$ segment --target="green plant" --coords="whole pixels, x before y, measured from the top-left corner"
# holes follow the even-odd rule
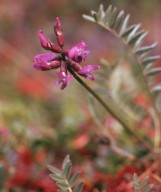
[[[145,177],[140,183],[138,177],[136,174],[134,174],[133,179],[134,185],[133,183],[135,192],[150,192],[150,191],[153,186],[152,184],[147,184],[149,180],[149,177]]]
[[[146,96],[148,100],[149,104],[146,110],[148,114],[151,118],[153,122],[155,128],[154,145],[154,151],[158,152],[160,145],[161,126],[160,117],[160,112],[157,107],[155,102],[156,98],[155,92],[160,90],[160,85],[156,85],[151,82],[153,82],[151,78],[147,78],[150,76],[154,76],[161,72],[161,68],[157,67],[153,68],[152,64],[161,57],[159,55],[151,56],[150,53],[155,47],[156,43],[147,46],[143,45],[143,41],[147,34],[146,30],[140,29],[140,24],[128,25],[130,15],[125,15],[124,11],[117,11],[117,8],[110,5],[105,11],[102,3],[97,11],[91,11],[91,16],[87,15],[82,16],[87,20],[96,23],[110,32],[117,40],[121,41],[124,47],[128,52],[127,56],[129,61],[130,66],[134,75],[139,88]],[[106,82],[107,77],[101,74],[99,77],[102,86],[98,83],[99,90],[97,88],[98,94],[105,98],[105,104],[108,109],[107,111],[116,118],[123,127],[128,131],[140,142],[145,146],[148,150],[153,151],[150,145],[133,130],[136,124],[136,120],[129,115],[126,111],[126,105],[124,110],[121,104],[120,108],[115,98],[111,95],[110,91],[106,85],[105,91],[102,82]],[[105,68],[107,69],[107,61],[103,60]],[[118,102],[124,102],[122,99]],[[106,91],[107,96],[104,97]],[[109,76],[113,73],[111,72]],[[120,93],[117,94],[120,95]]]
[[[53,166],[49,165],[48,166],[49,170],[53,173],[49,175],[52,179],[56,181],[57,186],[60,188],[59,192],[81,192],[83,188],[83,182],[78,182],[78,181],[80,174],[79,172],[74,173],[76,174],[71,175],[72,169],[72,165],[71,161],[69,157],[69,155],[67,155],[64,160],[62,166],[61,170],[60,170]]]

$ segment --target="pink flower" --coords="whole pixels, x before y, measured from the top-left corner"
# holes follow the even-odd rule
[[[100,69],[100,66],[96,65],[87,65],[83,67],[81,67],[83,68],[78,71],[78,74],[85,77],[86,78],[93,80],[95,80],[95,79],[92,73],[94,71]]]
[[[57,72],[57,75],[58,79],[55,83],[56,85],[60,85],[58,84],[62,83],[61,89],[63,90],[70,82],[73,76],[72,75],[68,75],[64,72]]]
[[[86,46],[85,42],[81,41],[83,42],[79,43],[70,49],[68,54],[69,58],[70,58],[76,62],[79,63],[83,60],[85,60],[88,55],[89,55],[90,51],[85,50],[87,49],[87,44]]]
[[[87,46],[85,42],[82,41],[74,46],[69,50],[64,50],[63,45],[64,47],[64,40],[62,26],[59,17],[57,17],[55,22],[54,25],[54,32],[56,36],[58,45],[52,42],[48,39],[47,38],[42,30],[38,30],[38,34],[40,41],[41,45],[44,49],[52,51],[50,52],[52,53],[39,54],[34,57],[34,61],[33,66],[35,69],[43,71],[60,68],[60,72],[57,72],[57,74],[58,80],[54,83],[57,85],[62,84],[60,89],[64,89],[70,82],[73,76],[72,75],[68,75],[66,74],[72,70],[77,73],[77,74],[89,79],[93,80],[95,79],[92,73],[94,71],[99,69],[100,67],[96,65],[88,65],[83,67],[79,64],[86,59],[90,52],[90,51],[87,50]]]
[[[58,55],[57,55],[53,53],[47,53],[43,54],[39,54],[34,57],[34,61],[33,66],[35,69],[44,71],[46,70],[55,69],[59,67],[60,67],[60,61],[56,60],[57,58],[58,60]]]

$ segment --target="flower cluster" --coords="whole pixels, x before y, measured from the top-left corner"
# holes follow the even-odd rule
[[[58,45],[54,43],[47,39],[45,35],[42,30],[38,30],[38,35],[40,40],[41,46],[45,49],[50,51],[52,51],[47,53],[41,54],[39,54],[34,57],[34,61],[33,66],[35,69],[44,71],[54,69],[60,68],[60,71],[56,73],[58,78],[55,83],[57,85],[62,84],[60,89],[64,89],[70,82],[73,76],[74,75],[68,74],[68,69],[70,68],[71,69],[78,74],[86,78],[93,80],[95,79],[92,73],[93,71],[97,70],[101,67],[97,65],[91,65],[81,66],[80,63],[85,60],[88,55],[89,55],[90,51],[87,50],[87,45],[83,41],[79,43],[73,47],[69,50],[65,50],[63,49],[64,45],[64,40],[61,23],[59,18],[57,17],[55,22],[54,25],[54,30],[57,40]]]

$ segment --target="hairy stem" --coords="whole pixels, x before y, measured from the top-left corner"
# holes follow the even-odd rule
[[[128,126],[126,121],[125,121],[113,112],[106,104],[99,95],[92,90],[80,77],[76,74],[70,66],[68,66],[68,70],[81,85],[93,95],[96,99],[106,110],[108,112],[116,119],[117,119],[120,124],[132,135],[133,135],[138,142],[143,144],[145,148],[149,151],[152,151],[152,149],[150,145],[146,142],[138,135],[137,134],[132,128],[132,126],[131,128],[129,124]]]

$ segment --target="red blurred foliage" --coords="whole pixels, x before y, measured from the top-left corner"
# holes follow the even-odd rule
[[[84,148],[88,143],[90,139],[89,134],[88,136],[85,132],[84,134],[79,135],[73,140],[72,145],[74,148],[78,150]]]
[[[133,192],[133,189],[130,189],[129,183],[132,181],[133,175],[135,173],[139,174],[139,170],[135,167],[130,165],[128,166],[126,166],[121,170],[114,176],[109,176],[107,180],[107,187],[106,192]]]
[[[91,172],[91,176],[87,176],[86,174],[87,170],[89,167],[87,169],[86,165],[83,167],[79,167],[79,171],[81,170],[82,181],[83,180],[85,181],[84,185],[83,192],[89,192],[102,191],[102,190],[106,192],[134,192],[132,184],[133,179],[133,175],[134,173],[138,174],[141,172],[135,166],[131,165],[127,165],[124,167],[119,171],[114,174],[116,175],[111,175],[111,173],[103,173],[95,170],[92,174]]]
[[[34,192],[40,191],[45,192],[55,192],[57,188],[54,181],[51,180],[47,174],[43,171],[41,171],[35,172],[35,168],[37,164],[37,163],[34,162],[35,156],[36,155],[37,160],[38,158],[39,153],[33,155],[31,151],[28,147],[24,146],[20,146],[18,149],[18,151],[16,163],[13,168],[12,166],[8,168],[9,172],[11,172],[7,179],[5,183],[5,189],[9,190],[18,188],[26,191],[27,192],[31,191]]]
[[[140,128],[145,130],[143,131],[145,131],[147,136],[152,139],[154,138],[154,129],[152,129],[152,120],[148,117],[144,118],[146,119],[142,119],[137,123],[137,127],[141,127]]]
[[[49,90],[49,79],[47,75],[43,74],[38,74],[34,76],[22,76],[19,80],[18,78],[17,85],[17,89],[22,93],[28,96],[41,98],[43,99],[47,98]]]
[[[107,174],[102,173],[98,172],[95,172],[93,176],[90,178],[86,178],[85,181],[85,185],[83,191],[84,192],[93,192],[98,190],[99,192],[99,189],[104,189],[105,186],[104,186],[107,180]]]
[[[7,141],[8,140],[10,136],[10,132],[6,127],[2,126],[0,126],[0,134],[1,142],[3,138],[3,141]]]
[[[142,93],[140,93],[136,95],[134,99],[134,103],[143,107],[148,107],[150,103],[149,102],[149,101],[146,96]]]

